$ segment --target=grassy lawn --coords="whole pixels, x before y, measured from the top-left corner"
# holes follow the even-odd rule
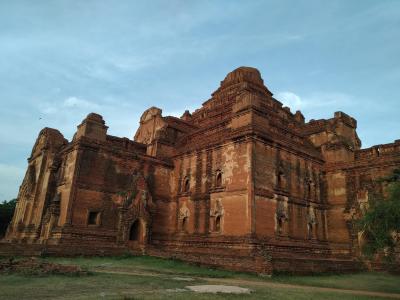
[[[249,295],[203,294],[197,294],[188,291],[184,292],[179,292],[169,291],[178,288],[183,288],[189,284],[202,284],[202,281],[195,281],[190,283],[177,281],[172,279],[136,276],[132,276],[109,274],[95,274],[95,275],[80,277],[59,276],[39,277],[31,277],[12,275],[4,275],[0,276],[0,299],[112,299],[186,299],[302,299],[337,299],[340,294],[336,293],[307,292],[302,290],[284,290],[277,288],[261,288],[253,289],[253,293]],[[371,297],[367,297],[347,295],[340,295],[341,299],[375,299]]]
[[[400,293],[400,276],[397,276],[384,273],[359,273],[357,274],[333,275],[305,276],[278,276],[273,278],[274,281],[282,283],[286,283],[300,285],[334,288],[354,290],[360,290],[391,293]]]
[[[78,276],[54,275],[40,277],[36,276],[10,275],[0,275],[0,299],[142,299],[339,299],[376,299],[368,296],[343,294],[335,291],[321,291],[298,289],[285,289],[278,287],[240,284],[241,287],[249,287],[253,292],[248,295],[213,294],[200,294],[182,290],[188,285],[209,284],[216,284],[205,281],[208,277],[246,281],[294,284],[298,285],[313,286],[395,293],[400,293],[400,277],[381,273],[365,273],[349,275],[301,276],[278,276],[270,278],[263,278],[251,274],[239,273],[194,266],[182,262],[143,256],[137,257],[49,258],[42,259],[57,263],[79,265],[94,272],[90,275]],[[99,273],[95,271],[112,272],[129,272],[144,273],[135,275]],[[191,277],[193,281],[179,281],[176,277]]]
[[[198,267],[187,263],[175,260],[158,258],[147,256],[129,256],[125,257],[93,257],[89,258],[85,257],[69,258],[64,258],[50,257],[45,260],[62,264],[76,264],[91,269],[129,271],[144,271],[165,274],[176,274],[192,276],[225,278],[237,276],[239,274],[246,276],[249,274],[243,273],[239,273],[202,267]],[[250,276],[257,277],[257,276],[250,275]]]

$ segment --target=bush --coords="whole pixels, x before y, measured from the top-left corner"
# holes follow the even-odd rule
[[[12,199],[14,200],[7,201],[3,201],[0,205],[0,238],[4,237],[5,233],[10,222],[13,216],[16,204],[16,199]]]
[[[369,206],[365,214],[359,222],[359,227],[362,232],[366,242],[362,250],[369,257],[371,257],[378,253],[384,253],[386,258],[390,260],[394,259],[396,249],[399,245],[400,221],[400,170],[395,170],[391,176],[379,180],[384,184],[386,192],[384,195],[372,197],[369,201]]]

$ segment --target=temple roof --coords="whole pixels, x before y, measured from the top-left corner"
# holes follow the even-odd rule
[[[258,69],[251,67],[247,67],[243,66],[238,68],[227,74],[225,78],[221,83],[221,87],[224,88],[229,86],[235,84],[243,82],[249,82],[254,83],[259,85],[263,85],[265,83],[264,82]]]
[[[242,66],[227,74],[227,75],[223,81],[221,81],[220,86],[213,94],[212,92],[212,97],[213,97],[228,90],[235,89],[242,89],[245,85],[250,86],[262,92],[264,92],[271,97],[273,95],[264,84],[264,82],[258,69],[251,67]],[[211,99],[204,103],[204,104],[211,100]]]

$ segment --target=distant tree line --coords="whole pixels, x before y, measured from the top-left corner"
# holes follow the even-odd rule
[[[16,199],[14,199],[7,201],[3,201],[0,205],[0,238],[4,237],[5,233],[10,222],[13,216],[16,204]]]

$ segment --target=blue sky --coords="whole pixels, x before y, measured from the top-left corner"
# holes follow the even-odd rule
[[[257,67],[261,72],[265,83],[277,98],[295,110],[300,108],[307,119],[330,118],[335,111],[341,110],[358,119],[358,132],[364,147],[390,142],[400,138],[400,123],[398,119],[400,108],[400,1],[343,0],[339,1],[256,1],[122,1],[88,0],[72,1],[12,1],[0,0],[0,199],[10,199],[16,196],[24,174],[30,152],[39,131],[44,127],[58,128],[69,140],[83,118],[91,111],[102,114],[112,135],[132,137],[136,131],[141,113],[150,106],[158,106],[167,114],[180,115],[186,109],[197,109],[219,85],[227,73],[242,65]]]

